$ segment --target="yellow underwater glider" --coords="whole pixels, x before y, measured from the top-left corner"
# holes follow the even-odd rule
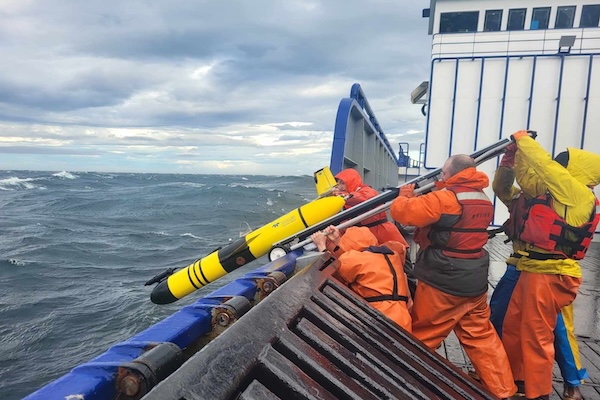
[[[151,293],[151,301],[156,304],[166,304],[171,303],[216,280],[238,268],[266,254],[271,248],[273,244],[324,220],[340,212],[346,202],[343,197],[330,195],[336,181],[328,167],[324,167],[314,173],[315,182],[318,198],[306,204],[251,232],[226,246],[211,253],[203,258],[176,272],[174,268],[169,269],[148,281],[146,285],[158,284]]]

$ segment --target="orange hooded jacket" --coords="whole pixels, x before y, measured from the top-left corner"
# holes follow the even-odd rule
[[[436,190],[421,196],[412,197],[400,196],[393,201],[391,208],[391,216],[401,224],[416,226],[415,242],[421,246],[415,265],[415,274],[418,279],[448,294],[464,297],[474,297],[486,292],[489,263],[489,254],[482,249],[475,259],[467,255],[451,254],[450,257],[443,248],[446,244],[442,241],[451,237],[451,232],[433,233],[432,226],[450,227],[460,222],[463,212],[463,206],[452,190]],[[481,229],[485,229],[492,220],[493,205],[481,191],[490,184],[486,174],[471,167],[459,172],[440,184],[440,188],[460,188],[464,191],[487,199],[479,202],[488,204],[489,211],[477,215]],[[472,233],[473,242],[480,243],[482,233]],[[470,242],[463,237],[462,243],[467,244]]]
[[[408,331],[412,331],[412,321],[408,308],[409,295],[407,279],[403,270],[403,266],[406,253],[406,248],[403,243],[391,241],[377,248],[377,240],[370,230],[364,227],[349,227],[340,239],[339,246],[343,253],[339,258],[340,266],[337,271],[337,276],[343,281],[356,293],[367,300],[372,306],[380,311],[389,318]],[[382,295],[385,299],[393,295],[395,289],[398,297],[404,297],[404,299],[392,300],[378,300]],[[378,253],[383,249],[391,254]]]
[[[360,175],[355,169],[344,169],[334,177],[343,181],[350,196],[346,199],[345,210],[374,197],[379,194],[376,190],[369,186],[364,184]],[[367,226],[375,236],[380,244],[389,241],[397,241],[402,243],[408,248],[408,244],[402,235],[393,223],[388,221],[386,212],[381,212],[360,222],[357,226]]]

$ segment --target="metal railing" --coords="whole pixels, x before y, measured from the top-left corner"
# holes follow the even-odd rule
[[[397,185],[399,180],[398,167],[398,158],[383,131],[360,85],[356,83],[351,88],[350,97],[342,99],[339,105],[335,125],[330,166],[331,171],[335,174],[346,168],[352,168],[358,171],[366,184],[378,189]]]
[[[573,28],[571,29],[547,30],[534,30],[487,32],[457,33],[447,34],[442,33],[434,34],[432,40],[432,58],[464,56],[513,55],[542,54],[575,54],[596,53],[600,51],[600,28]],[[565,36],[576,36],[573,45],[567,48],[559,48],[560,39]]]

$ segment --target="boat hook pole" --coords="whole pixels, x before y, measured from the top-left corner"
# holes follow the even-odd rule
[[[336,228],[340,230],[348,227],[353,226],[361,221],[377,214],[381,212],[386,211],[390,208],[393,201],[390,201],[379,206],[362,214],[337,225]],[[497,148],[491,149],[475,158],[475,165],[478,165],[501,154],[501,150],[503,150],[509,145],[516,142],[509,139],[505,142],[500,144]],[[428,192],[435,187],[435,182],[431,182],[414,190],[414,194],[420,194]],[[294,245],[290,246],[290,251],[306,246],[312,243],[312,239],[310,237]],[[538,132],[527,130],[531,137],[535,139]],[[399,188],[410,182],[407,182],[397,187]]]

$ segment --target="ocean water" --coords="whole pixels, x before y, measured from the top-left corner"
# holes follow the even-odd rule
[[[143,285],[148,279],[170,267],[183,267],[237,238],[247,222],[254,230],[316,197],[313,180],[311,176],[257,176],[101,173],[12,171],[0,171],[0,400],[19,399],[101,353],[111,346],[163,319],[182,307],[266,262],[264,257],[241,268],[173,304],[158,306],[149,300],[152,287]]]

